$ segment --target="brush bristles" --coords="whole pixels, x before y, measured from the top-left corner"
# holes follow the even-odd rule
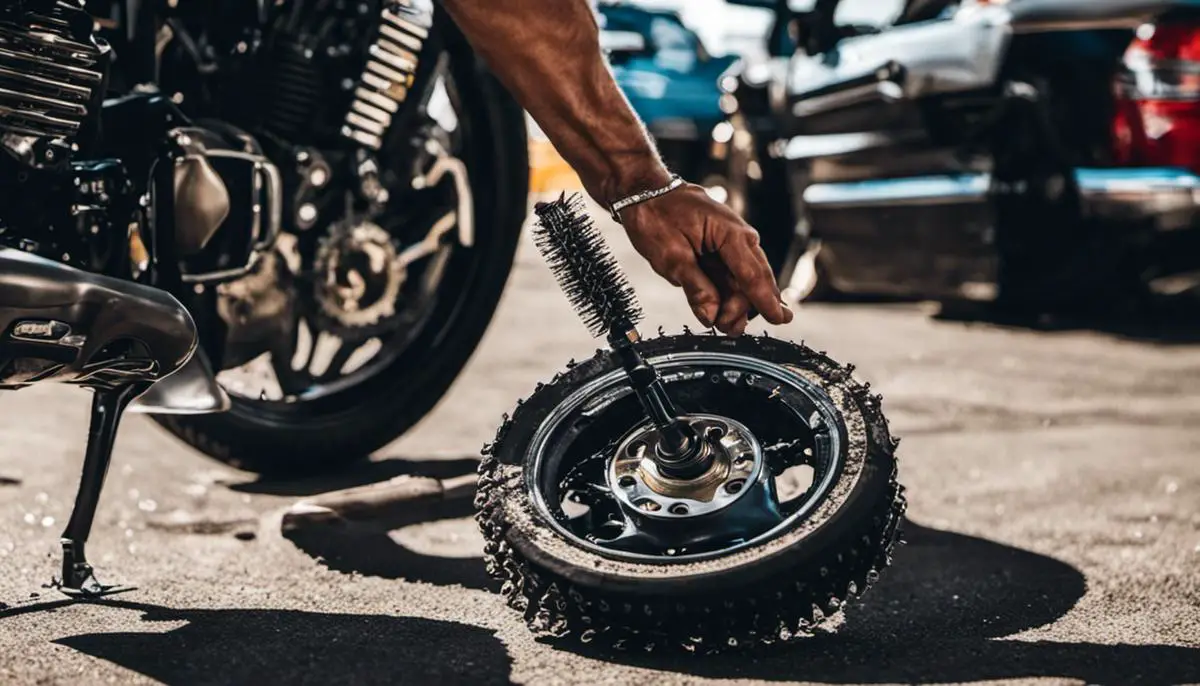
[[[642,312],[633,289],[586,211],[582,197],[575,193],[568,199],[563,195],[556,202],[536,204],[535,211],[538,221],[533,233],[535,242],[564,292],[593,336],[602,336],[614,327],[635,325],[642,319]]]

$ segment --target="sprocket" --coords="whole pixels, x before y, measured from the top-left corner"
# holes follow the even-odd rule
[[[317,248],[313,269],[312,295],[316,317],[322,329],[348,338],[365,339],[390,329],[397,313],[397,307],[407,276],[407,272],[391,235],[383,228],[373,222],[360,218],[352,217],[331,227],[327,236],[323,237]]]

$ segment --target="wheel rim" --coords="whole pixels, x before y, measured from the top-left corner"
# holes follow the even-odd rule
[[[452,238],[424,257],[414,280],[422,280],[424,299],[414,308],[400,313],[404,320],[397,331],[347,340],[321,330],[307,313],[298,316],[293,329],[258,358],[217,376],[233,397],[233,412],[253,418],[256,423],[285,423],[335,415],[357,405],[382,390],[381,383],[395,384],[381,376],[396,376],[385,370],[403,367],[421,371],[420,353],[434,347],[454,324],[464,306],[483,261],[489,257],[477,245],[465,246]],[[442,140],[450,157],[472,170],[488,163],[487,140],[474,127],[452,69],[443,65],[431,86],[426,120],[446,135]],[[415,222],[406,228],[382,223],[394,237],[400,232],[422,237],[429,235],[427,228],[446,217],[448,208],[462,207],[460,194],[466,191],[469,212],[473,217],[479,199],[469,181],[465,185],[452,175],[443,173],[439,183],[423,190],[430,199],[423,217],[404,216],[403,221]],[[454,226],[446,234],[458,232],[457,216]],[[386,220],[394,202],[380,219]],[[411,245],[399,241],[401,251]]]
[[[662,355],[652,359],[682,412],[727,417],[746,426],[762,445],[779,515],[777,521],[736,537],[676,548],[632,549],[615,543],[622,540],[612,522],[627,532],[630,518],[616,504],[615,484],[597,479],[597,474],[608,475],[618,436],[624,436],[642,422],[640,410],[619,369],[588,382],[557,405],[537,429],[531,441],[524,479],[536,511],[555,531],[577,545],[612,559],[670,564],[690,562],[727,555],[777,537],[805,520],[830,492],[843,466],[846,439],[839,412],[825,391],[799,371],[749,357],[726,353],[689,352]],[[807,469],[811,475],[805,484],[802,474]]]

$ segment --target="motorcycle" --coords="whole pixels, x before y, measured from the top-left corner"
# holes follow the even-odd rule
[[[714,152],[730,169],[730,204],[759,228],[782,282],[795,297],[816,299],[846,294],[886,295],[947,301],[981,299],[1012,310],[1043,312],[1102,309],[1141,301],[1155,280],[1200,270],[1200,163],[1194,143],[1200,114],[1191,42],[1200,32],[1200,16],[1192,2],[1134,0],[1100,3],[1083,0],[1025,0],[1014,2],[909,0],[895,19],[876,26],[849,26],[834,20],[838,2],[821,1],[809,12],[793,12],[785,1],[734,0],[738,3],[773,7],[780,17],[772,37],[775,57],[766,62],[738,65],[722,76],[723,106],[730,115],[714,139]]]
[[[83,552],[123,411],[147,412],[174,434],[208,455],[242,468],[277,474],[336,469],[398,437],[432,408],[457,375],[484,333],[509,272],[526,210],[528,172],[523,112],[488,73],[441,9],[422,1],[331,3],[322,0],[157,2],[24,0],[0,6],[0,392],[58,381],[95,391],[81,483],[63,541],[62,590],[87,597],[114,590],[98,582]]]
[[[523,112],[481,64],[443,11],[428,2],[370,1],[353,6],[309,0],[278,2],[93,2],[28,1],[5,5],[0,32],[0,132],[4,136],[0,167],[0,248],[46,280],[0,300],[6,327],[22,322],[45,334],[6,334],[0,358],[0,389],[57,379],[80,383],[84,366],[112,364],[116,348],[96,360],[90,343],[112,345],[71,312],[34,311],[26,302],[80,283],[103,283],[109,298],[122,302],[127,292],[175,308],[151,287],[179,301],[196,331],[197,352],[182,365],[158,359],[157,384],[132,405],[194,448],[233,466],[261,473],[290,474],[338,470],[400,436],[430,410],[451,385],[484,334],[509,273],[526,210],[528,166]]]

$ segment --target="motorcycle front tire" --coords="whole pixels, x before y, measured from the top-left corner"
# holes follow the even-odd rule
[[[523,111],[459,36],[449,44],[450,67],[463,101],[463,111],[476,131],[474,151],[467,151],[475,213],[480,219],[468,283],[461,289],[443,322],[433,331],[424,331],[409,349],[354,390],[337,393],[338,401],[320,404],[303,401],[268,411],[254,400],[235,397],[228,413],[192,416],[155,416],[156,421],[177,437],[206,455],[237,468],[265,475],[287,477],[337,472],[367,458],[375,451],[401,436],[432,410],[454,382],[474,352],[493,317],[510,272],[526,215],[529,181],[528,145]]]

